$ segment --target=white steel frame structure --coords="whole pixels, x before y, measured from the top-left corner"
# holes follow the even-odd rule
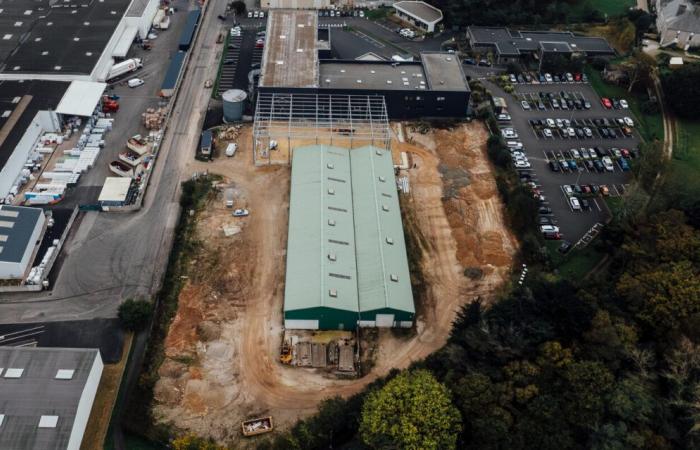
[[[369,145],[390,150],[391,134],[384,95],[356,95],[293,93],[271,93],[263,92],[258,94],[253,129],[253,142],[255,165],[282,164],[291,164],[293,148],[302,146],[325,144],[351,149]]]

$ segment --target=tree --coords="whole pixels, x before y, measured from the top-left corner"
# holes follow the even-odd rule
[[[700,78],[700,64],[696,63],[688,63],[679,68],[671,71],[665,72],[662,78],[663,89],[667,99],[667,103],[679,116],[691,118],[697,117],[700,112],[700,83],[697,82]]]
[[[138,300],[130,298],[123,302],[118,309],[118,316],[121,326],[130,331],[139,331],[145,328],[148,324],[151,318],[153,307],[151,302],[142,299]]]
[[[209,439],[205,439],[192,434],[188,434],[172,441],[172,446],[174,450],[225,450],[225,447],[218,446],[215,442]]]
[[[569,422],[581,427],[590,427],[599,422],[604,412],[605,398],[613,385],[614,379],[609,370],[600,362],[588,361],[581,361],[567,365],[563,373],[566,382],[564,395],[568,400],[564,406]]]
[[[618,282],[617,289],[620,294],[627,299],[630,304],[637,313],[638,318],[653,328],[663,331],[670,331],[678,328],[682,321],[700,312],[700,272],[688,261],[679,261],[660,266],[640,273],[624,273]]]
[[[233,1],[230,5],[230,8],[234,11],[236,15],[241,15],[245,14],[246,10],[246,5],[244,1],[240,0],[235,0],[237,1]]]
[[[652,85],[652,77],[656,64],[654,58],[640,50],[638,50],[633,52],[629,59],[620,66],[627,74],[629,81],[628,92],[632,92],[633,89],[639,85],[643,88],[645,88]]]
[[[413,371],[404,371],[379,390],[372,392],[368,395],[362,408],[360,424],[360,435],[365,443],[374,448],[391,448],[412,450],[427,449],[456,449],[457,436],[461,430],[461,420],[459,412],[452,403],[448,389],[436,380],[430,372],[420,369]]]

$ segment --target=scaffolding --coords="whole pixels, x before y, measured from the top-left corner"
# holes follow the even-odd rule
[[[384,96],[377,95],[302,94],[283,93],[258,93],[253,130],[253,142],[255,165],[290,164],[294,148],[310,145],[325,144],[351,149],[369,145],[390,150],[391,134]]]

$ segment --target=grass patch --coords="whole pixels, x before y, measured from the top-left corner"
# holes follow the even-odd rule
[[[580,281],[606,256],[591,245],[581,250],[577,249],[572,250],[566,255],[561,254],[558,249],[561,244],[561,241],[547,241],[545,245],[550,256],[552,268],[557,270],[560,277],[573,281]]]
[[[677,132],[674,144],[673,157],[669,164],[665,178],[664,189],[671,200],[679,207],[695,203],[700,193],[700,121],[685,119],[677,119]]]
[[[647,100],[646,96],[643,98],[635,93],[630,93],[625,89],[619,86],[610,84],[605,82],[598,71],[588,66],[584,69],[591,85],[601,97],[616,98],[624,98],[628,101],[630,108],[638,123],[637,128],[644,140],[648,142],[657,139],[662,140],[664,135],[663,126],[663,121],[661,113],[649,114],[642,112],[641,107],[642,102]]]
[[[387,18],[392,12],[392,8],[381,7],[379,8],[365,11],[366,17],[371,20],[382,20]]]
[[[229,32],[225,32],[225,38],[224,38],[222,55],[219,61],[219,64],[215,81],[213,85],[212,90],[211,98],[218,99],[219,97],[218,93],[221,75],[222,74],[223,62],[226,56],[227,51],[230,37],[231,37]]]
[[[589,6],[594,9],[609,17],[620,16],[626,14],[629,8],[636,5],[636,0],[588,0],[576,2],[576,6],[572,7],[572,15],[579,15],[583,13],[584,9]]]

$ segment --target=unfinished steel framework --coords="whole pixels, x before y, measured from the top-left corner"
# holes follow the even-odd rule
[[[390,150],[391,134],[384,96],[322,94],[260,93],[257,100],[253,132],[253,142],[255,165],[284,164],[291,164],[293,148],[311,145],[331,145],[351,149],[370,145],[384,149]]]

